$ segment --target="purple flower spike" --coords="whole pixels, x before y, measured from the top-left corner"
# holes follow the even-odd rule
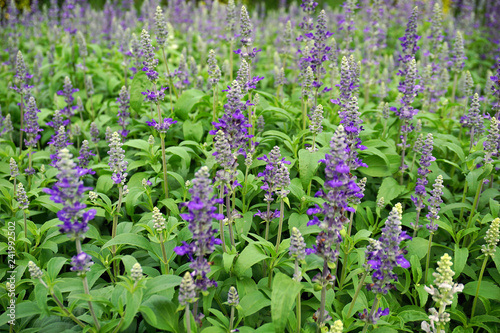
[[[37,113],[41,111],[37,107],[34,97],[30,97],[26,106],[26,110],[24,115],[25,121],[25,128],[21,130],[27,134],[27,138],[25,139],[25,143],[27,147],[35,147],[37,143],[41,136],[37,133],[44,131],[39,127],[38,121],[38,117]]]
[[[163,121],[163,123],[158,123],[153,119],[150,121],[146,121],[146,124],[150,126],[155,128],[159,133],[163,134],[167,133],[167,132],[171,125],[172,125],[178,122],[170,118],[164,118]]]
[[[214,237],[218,230],[212,228],[212,222],[214,219],[219,220],[224,219],[223,215],[217,213],[217,209],[216,204],[221,203],[221,199],[217,199],[213,194],[213,188],[212,181],[209,177],[209,169],[204,165],[196,174],[192,182],[193,186],[189,191],[191,195],[191,201],[181,204],[189,209],[187,214],[180,214],[182,218],[189,223],[188,228],[193,233],[192,243],[188,244],[184,241],[182,246],[173,249],[179,255],[188,255],[191,262],[190,266],[193,270],[192,274],[195,278],[196,289],[199,291],[206,291],[208,287],[216,286],[216,282],[206,277],[210,271],[210,266],[205,256],[211,254],[215,249],[215,245],[221,244],[221,240]]]
[[[70,270],[76,272],[77,272],[78,276],[82,276],[82,277],[86,275],[86,273],[90,271],[90,268],[93,264],[91,256],[84,252],[80,252],[80,253],[72,257],[71,264],[72,266]]]

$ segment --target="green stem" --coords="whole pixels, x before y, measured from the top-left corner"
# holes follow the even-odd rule
[[[480,288],[481,283],[486,266],[488,259],[488,255],[485,255],[485,258],[483,262],[478,280],[477,286],[475,294],[471,312],[471,321],[474,316],[477,303],[478,295]]]
[[[118,216],[120,213],[122,203],[123,195],[123,188],[121,184],[118,185],[119,194],[118,201],[115,213],[113,217],[112,234],[112,239],[116,237],[118,220]],[[113,262],[113,270],[116,277],[118,274],[118,267],[117,262],[115,259]],[[113,245],[111,250],[113,257],[116,255],[116,245]]]
[[[236,307],[232,306],[231,305],[230,320],[229,332],[232,332],[233,328],[234,320],[234,308]]]
[[[26,210],[23,210],[24,224],[24,234],[26,239],[28,239],[27,221],[26,214]],[[26,242],[25,244],[25,250],[26,254],[28,251],[28,247]]]
[[[466,198],[468,187],[468,183],[469,182],[465,181],[464,189],[463,191],[462,202],[460,203],[464,204],[466,200]],[[460,211],[459,221],[459,225],[461,225],[464,214],[464,207],[462,207]]]
[[[433,234],[431,231],[429,238],[427,254],[425,271],[424,280],[424,285],[426,285],[427,284],[428,272],[430,264],[430,259],[432,243]]]
[[[347,314],[347,318],[350,318],[351,314],[358,296],[359,296],[360,291],[364,284],[364,280],[365,280],[368,274],[368,270],[365,270],[359,282],[356,290],[352,301]]]
[[[166,158],[165,139],[165,135],[164,133],[160,133],[161,144],[162,152],[162,158],[163,172],[164,184],[164,188],[165,198],[167,199],[169,198],[169,194],[167,178],[167,169]]]
[[[229,193],[226,197],[226,209],[228,225],[229,228],[230,240],[232,246],[235,246],[234,235],[232,225],[232,212],[230,202],[230,196]]]
[[[225,238],[224,233],[224,221],[223,219],[219,221],[220,230],[220,234],[223,252],[226,252]],[[219,199],[223,199],[224,184],[223,186],[221,183],[220,188],[220,192]],[[221,202],[219,205],[219,214],[222,215],[223,215],[223,205]]]
[[[419,227],[419,221],[421,210],[420,206],[422,203],[422,198],[419,198],[418,202],[418,206],[419,206],[416,210],[416,217],[414,226],[414,230],[412,238],[415,238],[417,235]]]
[[[162,52],[163,58],[166,68],[170,86],[169,90],[171,103],[172,107],[172,113],[173,111],[173,104],[172,99],[171,90],[173,90],[176,97],[177,98],[178,98],[178,94],[174,85],[172,79],[169,69],[168,63],[167,63],[165,54],[164,49],[164,47],[162,47]]]
[[[230,81],[232,84],[233,78],[233,42],[231,39],[229,52],[230,64],[229,68],[230,76]]]
[[[24,132],[22,131],[23,127],[24,119],[24,96],[25,95],[21,94],[20,113],[20,131],[19,150],[19,155],[20,157],[22,153],[23,139],[23,134]]]
[[[280,244],[282,229],[283,222],[284,208],[284,203],[283,198],[281,198],[280,203],[280,212],[279,225],[277,237],[276,246],[275,251],[278,253],[279,246]]]
[[[317,324],[317,332],[319,333],[324,322],[326,316],[325,312],[326,300],[326,285],[325,281],[327,276],[328,268],[327,260],[324,260],[324,262],[322,274],[322,284],[321,295],[319,312],[319,316]]]
[[[348,237],[350,237],[352,229],[353,220],[354,212],[350,212],[349,224],[348,231]]]
[[[406,152],[406,147],[405,147],[407,140],[407,131],[405,131],[403,139],[401,149],[402,147],[401,158],[401,172],[400,185],[403,185],[404,177],[405,165],[404,161]],[[406,120],[405,123],[405,124],[407,128],[408,124]]]
[[[91,301],[88,301],[89,310],[94,321],[97,331],[101,330],[100,329],[100,325],[98,321]],[[85,275],[82,280],[83,281],[84,293],[91,297],[90,293],[87,278]],[[77,252],[78,254],[82,252],[81,243],[80,238],[76,238],[76,246]]]
[[[216,103],[217,85],[217,83],[213,89],[213,116],[212,121],[215,122],[216,120]]]
[[[471,228],[477,206],[482,189],[483,184],[483,180],[481,180],[481,184],[479,184],[476,192],[473,204],[468,222],[466,228],[467,231],[470,227]],[[468,240],[470,240],[470,237],[467,237]]]
[[[185,309],[186,327],[186,331],[187,333],[191,333],[191,328],[190,315],[189,304],[187,304]]]
[[[454,81],[452,91],[452,96],[451,98],[452,102],[455,102],[456,86],[457,86],[458,78],[458,73],[455,73],[454,77]],[[453,108],[451,108],[450,119],[451,117],[453,112]]]
[[[165,274],[169,275],[169,266],[164,243],[163,230],[160,234],[160,240],[162,253],[163,259],[164,264]]]
[[[270,203],[268,200],[267,205],[267,210],[266,225],[265,236],[265,240],[268,240],[269,236],[269,228],[270,220],[269,222],[268,218],[270,215]]]

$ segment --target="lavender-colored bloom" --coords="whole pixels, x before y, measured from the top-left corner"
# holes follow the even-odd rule
[[[151,42],[150,34],[143,28],[141,35],[141,49],[143,53],[145,59],[143,63],[144,67],[142,69],[146,74],[150,81],[154,82],[158,79],[159,75],[155,69],[158,64],[158,59],[155,58],[155,52]]]
[[[85,78],[85,87],[87,94],[88,97],[91,97],[94,93],[94,88],[93,83],[92,76],[88,75]]]
[[[186,306],[191,303],[194,303],[196,300],[196,286],[191,275],[191,273],[187,272],[186,272],[181,282],[180,286],[178,299],[181,306]]]
[[[402,53],[399,57],[399,61],[401,61],[401,69],[398,74],[405,76],[407,75],[408,65],[414,58],[419,48],[417,45],[418,40],[421,38],[417,33],[417,27],[418,7],[414,7],[414,8],[408,21],[407,27],[405,31],[405,35],[399,39],[402,43],[401,42],[402,49]]]
[[[312,0],[302,0],[302,2],[300,6],[302,8],[303,12],[310,14],[314,12],[316,7],[318,6],[318,3]]]
[[[214,49],[209,51],[208,60],[208,67],[209,81],[211,85],[215,85],[220,81],[221,77],[221,72],[217,64],[217,62]]]
[[[239,304],[239,296],[237,291],[235,287],[233,286],[231,286],[228,293],[228,301],[227,301],[230,306],[235,307]]]
[[[86,273],[90,271],[90,268],[93,264],[91,256],[84,252],[80,252],[80,253],[72,257],[71,263],[72,267],[71,266],[70,270],[78,273],[76,274],[83,277],[87,274]]]
[[[384,308],[386,309],[379,308],[376,312],[372,313],[371,312],[369,313],[367,309],[363,309],[363,313],[360,313],[359,316],[361,318],[366,322],[373,325],[377,323],[381,316],[386,316],[390,314],[389,308]]]
[[[361,144],[361,140],[359,136],[363,129],[359,111],[358,100],[355,96],[352,96],[345,108],[341,108],[340,115],[342,119],[341,121],[347,134],[347,141],[349,152],[349,161],[351,170],[354,170],[360,167],[368,167],[361,160],[358,156],[356,149],[363,150],[367,148]]]
[[[430,47],[429,49],[431,53],[438,49],[438,44],[440,44],[443,40],[442,15],[442,11],[440,5],[436,1],[433,8],[433,15],[431,21],[432,22],[431,27],[431,33],[428,37],[431,41]]]
[[[96,214],[96,209],[91,209],[85,212],[86,205],[83,203],[85,198],[85,192],[93,188],[85,187],[81,178],[87,173],[86,169],[78,168],[76,164],[72,161],[73,156],[66,148],[62,148],[58,154],[58,158],[56,167],[59,171],[57,177],[58,181],[54,185],[52,189],[44,189],[44,192],[50,195],[51,200],[56,203],[60,203],[64,206],[57,214],[58,218],[64,223],[59,226],[62,233],[66,233],[69,237],[83,238],[83,234],[88,230],[88,222],[93,219]]]
[[[433,189],[431,192],[431,196],[428,200],[429,204],[428,207],[429,211],[426,217],[431,222],[425,226],[432,234],[438,229],[438,225],[434,223],[439,219],[439,215],[440,205],[443,201],[441,198],[443,194],[443,179],[442,175],[438,175],[433,185]]]
[[[380,246],[367,253],[368,264],[374,271],[372,277],[373,284],[367,286],[368,289],[375,293],[387,294],[393,280],[397,281],[398,277],[393,271],[395,267],[399,266],[403,268],[410,268],[410,263],[404,257],[405,251],[400,249],[400,244],[402,240],[411,239],[401,228],[402,208],[401,203],[397,203],[393,208],[388,217],[382,230],[382,234],[378,241]]]
[[[358,186],[349,174],[350,170],[348,162],[348,149],[346,139],[346,133],[343,126],[339,124],[330,142],[330,153],[325,155],[325,159],[320,161],[326,165],[325,170],[325,176],[324,189],[314,195],[322,197],[325,201],[321,208],[317,205],[307,211],[308,215],[317,214],[324,215],[322,220],[316,215],[307,225],[318,225],[322,230],[317,237],[316,242],[312,249],[307,250],[308,254],[315,253],[329,263],[334,263],[338,255],[335,245],[341,241],[340,230],[342,230],[344,223],[349,220],[343,214],[344,211],[354,211],[354,209],[348,206],[348,198],[356,195],[360,190]]]
[[[236,169],[238,165],[236,156],[234,155],[228,142],[223,131],[219,130],[216,134],[214,141],[214,151],[213,155],[215,158],[216,162],[220,165],[222,169],[217,171],[216,178],[217,181],[225,185],[229,188],[233,188],[237,186],[236,175]]]
[[[4,120],[4,127],[1,133],[0,134],[1,135],[5,134],[12,133],[14,129],[13,126],[10,114],[7,114]]]
[[[261,160],[267,162],[264,172],[260,172],[257,176],[262,178],[263,184],[261,187],[261,189],[267,192],[264,196],[264,201],[269,202],[273,201],[273,194],[277,194],[279,195],[278,191],[290,185],[290,180],[289,175],[283,168],[288,170],[285,165],[291,164],[292,162],[286,161],[284,157],[282,159],[280,150],[278,146],[275,146],[270,153],[256,159]]]
[[[191,194],[191,201],[184,203],[183,206],[187,207],[188,213],[181,214],[181,217],[189,223],[188,228],[193,234],[193,241],[190,245],[184,242],[182,246],[173,249],[179,255],[183,255],[187,254],[191,262],[190,266],[193,270],[193,274],[196,278],[194,282],[198,291],[206,291],[208,287],[216,286],[216,282],[208,278],[207,275],[210,271],[210,266],[205,256],[211,254],[215,249],[215,245],[221,244],[221,240],[214,237],[217,231],[211,227],[213,219],[220,220],[224,218],[222,214],[217,214],[217,209],[216,204],[221,203],[221,199],[217,199],[213,194],[213,188],[208,169],[205,165],[197,172],[192,182],[193,186],[189,191]]]
[[[97,144],[100,140],[99,135],[99,131],[95,122],[92,122],[90,125],[90,129],[91,141],[95,144]]]
[[[67,126],[69,125],[70,121],[69,119],[64,120],[63,116],[59,110],[55,110],[53,116],[52,121],[45,123],[48,124],[46,125],[51,127],[56,131],[62,126],[66,127]]]
[[[167,25],[163,12],[160,6],[157,6],[155,14],[155,26],[157,43],[160,48],[163,48],[167,39],[168,34]]]
[[[289,253],[291,257],[295,257],[299,260],[304,260],[306,255],[305,251],[306,245],[303,237],[299,230],[295,227],[293,227],[292,230],[291,235],[291,239],[290,244]]]
[[[499,122],[496,118],[492,117],[491,119],[490,128],[486,140],[483,144],[484,152],[485,152],[484,161],[486,163],[492,163],[493,161],[492,156],[499,156],[499,147],[500,137],[499,126]]]
[[[21,130],[27,134],[25,141],[26,146],[31,148],[35,147],[37,143],[41,136],[40,136],[39,132],[43,131],[39,126],[38,121],[38,117],[37,113],[41,111],[37,107],[35,99],[31,96],[28,101],[24,115],[25,121],[25,128]]]
[[[301,82],[302,90],[302,98],[304,99],[313,97],[313,90],[314,74],[312,69],[309,65],[306,69],[305,67],[305,72],[302,76],[302,84]]]
[[[80,149],[80,155],[78,158],[79,161],[78,164],[80,168],[87,168],[87,167],[95,154],[91,151],[89,147],[89,142],[86,140],[82,140],[82,145]],[[88,173],[90,174],[94,174],[95,172],[89,169]]]
[[[108,144],[108,145],[110,144],[113,133],[113,132],[109,126],[107,126],[105,132],[105,140]]]
[[[118,120],[118,124],[122,127],[120,134],[125,138],[130,131],[125,129],[129,123],[130,111],[129,113],[130,101],[130,94],[128,89],[124,85],[120,91],[117,99],[117,103],[119,104]]]
[[[465,65],[464,59],[465,60],[466,59],[464,49],[464,47],[462,35],[460,32],[457,32],[454,43],[453,52],[453,56],[451,61],[452,63],[452,70],[456,73],[458,73],[462,71]]]
[[[236,9],[234,0],[229,0],[226,9],[226,25],[227,37],[226,35],[227,40],[231,42],[234,40],[236,33]]]
[[[19,176],[19,169],[17,163],[14,158],[13,159],[11,156],[9,165],[10,167],[10,174],[11,178],[9,179],[13,179]]]
[[[26,192],[22,183],[20,181],[17,185],[16,193],[16,197],[19,204],[19,209],[26,210],[28,209],[29,205],[28,196],[27,198]]]
[[[146,92],[141,92],[142,95],[146,96],[144,100],[145,101],[147,102],[158,103],[163,100],[164,100],[165,96],[165,91],[169,88],[161,86],[155,90],[151,91],[147,88]]]
[[[473,95],[474,82],[471,74],[470,71],[466,71],[464,76],[463,89],[464,98],[468,99],[469,98],[473,96],[472,93]]]
[[[480,136],[484,131],[484,120],[480,112],[479,94],[475,93],[473,98],[468,113],[461,117],[460,122],[462,125],[462,127],[470,128],[471,144],[474,144],[474,136]]]
[[[29,74],[21,51],[18,51],[16,58],[16,69],[14,77],[14,85],[10,88],[22,95],[27,95],[33,87],[29,85],[29,81],[34,75]]]
[[[243,103],[242,100],[243,96],[238,81],[233,81],[232,85],[228,87],[227,102],[224,106],[225,114],[220,118],[218,123],[213,122],[215,129],[208,132],[212,135],[215,135],[218,130],[222,130],[232,150],[242,154],[244,153],[243,148],[252,136],[248,134],[248,128],[251,127],[243,113],[247,110],[247,104]]]
[[[56,166],[58,162],[59,158],[59,153],[62,149],[67,147],[70,143],[68,139],[68,134],[64,126],[60,126],[55,135],[54,134],[48,144],[52,146],[55,151],[54,155],[53,153],[50,157],[52,161],[50,165],[52,166]]]
[[[83,60],[85,63],[85,59],[88,55],[88,53],[86,41],[81,31],[78,31],[76,35],[76,39],[79,47],[79,54],[80,56]]]
[[[338,86],[340,91],[339,99],[335,100],[331,100],[331,102],[340,106],[345,107],[350,100],[352,96],[354,89],[357,88],[354,83],[356,80],[353,76],[353,72],[350,67],[350,62],[348,58],[344,56],[341,61],[340,78],[340,82]]]
[[[416,195],[422,199],[426,196],[426,192],[425,187],[428,184],[427,175],[431,172],[428,168],[435,159],[432,155],[433,145],[433,136],[430,132],[426,138],[423,144],[422,149],[422,154],[420,158],[420,167],[418,171],[419,178],[417,180],[417,184],[415,190]],[[425,207],[422,206],[422,200],[419,201],[417,198],[412,198],[417,207],[421,209]]]
[[[73,110],[74,111],[77,107],[73,105],[74,100],[73,93],[80,91],[78,90],[80,89],[73,88],[72,82],[68,76],[66,76],[64,80],[63,90],[58,91],[57,94],[61,96],[64,96],[64,99],[67,105],[62,111],[62,113],[68,117],[72,117],[74,114]]]
[[[495,114],[495,118],[500,119],[500,59],[496,65],[496,70],[497,74],[493,76],[490,77],[490,86],[491,94],[493,98],[492,108],[493,112],[497,112]]]
[[[324,118],[323,113],[323,106],[320,104],[314,107],[311,116],[311,123],[309,127],[310,130],[313,135],[317,135],[321,133],[323,130],[322,122]]]
[[[120,136],[117,132],[113,132],[112,136],[109,144],[110,150],[108,151],[109,159],[108,165],[113,173],[112,177],[111,177],[115,184],[125,185],[125,181],[128,174],[126,172],[128,163],[125,159],[125,151],[121,148],[123,144]]]
[[[240,41],[243,45],[243,46],[248,47],[252,44],[252,37],[251,35],[253,31],[252,23],[251,23],[247,10],[245,6],[242,6],[240,16],[240,33],[241,37],[242,37]]]
[[[162,123],[157,123],[156,120],[152,119],[151,121],[146,121],[146,123],[150,126],[155,128],[160,134],[166,134],[171,125],[172,125],[178,122],[170,118],[164,118]]]

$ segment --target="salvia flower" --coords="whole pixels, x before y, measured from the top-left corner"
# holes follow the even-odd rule
[[[380,318],[382,316],[386,316],[390,314],[389,308],[381,309],[383,308],[378,308],[377,311],[372,312],[368,312],[367,308],[363,310],[363,313],[360,313],[358,317],[363,318],[363,322],[364,321],[371,324],[376,324]]]
[[[28,263],[28,267],[30,274],[33,279],[39,279],[43,276],[43,272],[42,271],[33,261],[29,261]]]
[[[79,161],[78,164],[80,168],[87,168],[89,164],[92,160],[95,155],[90,149],[88,140],[83,140],[82,143],[80,150],[80,155],[78,158]],[[89,169],[88,173],[90,174],[94,174],[95,172]]]
[[[322,122],[324,118],[323,113],[323,106],[320,104],[314,107],[311,116],[311,123],[309,127],[310,131],[315,135],[316,135],[320,134],[323,130]]]
[[[4,120],[4,128],[1,133],[0,135],[11,133],[12,133],[14,129],[13,126],[10,114],[7,114]]]
[[[241,37],[242,37],[240,41],[243,45],[247,47],[251,45],[252,43],[252,33],[253,29],[252,24],[245,6],[242,6],[240,16],[240,33]]]
[[[489,228],[487,232],[486,233],[485,240],[486,244],[482,245],[482,249],[481,250],[485,255],[486,256],[493,256],[496,251],[496,248],[499,242],[500,238],[500,218],[495,218],[491,223]]]
[[[88,75],[85,78],[85,87],[87,94],[88,97],[91,97],[94,93],[94,88],[93,83],[92,76]]]
[[[230,306],[236,307],[239,303],[239,296],[237,291],[235,287],[233,286],[231,286],[228,293],[228,301],[227,301]]]
[[[83,277],[87,274],[86,273],[90,271],[90,268],[93,264],[91,256],[84,252],[80,252],[80,253],[72,257],[71,263],[72,267],[69,269],[72,271],[77,272],[77,275]]]
[[[122,147],[123,143],[122,144],[120,136],[116,131],[112,135],[109,145],[110,150],[108,151],[109,159],[108,165],[113,173],[112,178],[115,184],[120,184],[123,186],[125,185],[125,181],[128,174],[126,172],[128,163],[125,159],[125,152]]]
[[[433,185],[433,189],[431,192],[431,196],[428,200],[429,204],[428,207],[429,211],[426,216],[430,223],[426,225],[426,228],[432,233],[438,230],[438,226],[436,222],[440,217],[439,215],[440,205],[443,201],[441,197],[442,197],[443,193],[443,179],[442,175],[438,175]]]
[[[433,50],[437,50],[438,45],[443,39],[442,16],[442,11],[440,6],[439,3],[435,3],[433,9],[433,15],[431,21],[432,22],[431,27],[431,33],[429,37],[427,38],[431,39],[431,44],[430,49],[432,53]]]
[[[29,74],[21,51],[18,51],[16,58],[16,69],[14,77],[14,86],[10,88],[23,96],[28,94],[33,86],[29,85],[29,81],[34,75]]]
[[[452,304],[454,295],[463,291],[464,286],[453,282],[454,271],[451,270],[452,263],[451,258],[446,252],[438,262],[438,267],[433,274],[435,278],[434,283],[436,287],[431,285],[430,287],[424,286],[425,291],[431,295],[435,303],[438,310],[435,308],[428,309],[431,314],[429,317],[430,324],[426,321],[422,322],[421,327],[426,333],[439,333],[443,332],[444,325],[450,321],[450,315],[446,311],[446,306]]]
[[[55,135],[54,134],[48,144],[51,145],[55,152],[54,154],[50,155],[51,160],[52,160],[51,164],[52,166],[56,166],[59,158],[59,152],[70,144],[68,140],[68,134],[64,126],[60,126]]]
[[[333,325],[330,326],[330,329],[328,333],[342,333],[344,328],[343,323],[341,320],[336,320]]]
[[[159,233],[160,233],[167,228],[166,227],[165,222],[166,222],[165,218],[158,208],[154,206],[153,211],[153,220],[154,224],[153,226],[156,232]]]
[[[457,73],[462,71],[465,65],[464,59],[466,59],[464,49],[464,47],[462,35],[460,32],[457,32],[454,43],[453,50],[453,56],[451,61],[452,63],[452,70]]]
[[[288,186],[290,183],[289,175],[287,175],[283,168],[285,164],[289,164],[292,162],[286,161],[284,157],[282,159],[280,150],[278,146],[275,146],[270,153],[256,159],[266,161],[266,164],[264,172],[260,172],[257,176],[262,178],[264,184],[261,187],[261,189],[267,192],[264,196],[264,201],[269,202],[273,201],[273,194],[276,194],[278,190],[280,190]]]
[[[418,7],[414,7],[408,21],[404,36],[400,38],[402,49],[402,53],[399,57],[399,61],[401,61],[401,66],[402,70],[398,73],[401,75],[407,75],[407,66],[412,60],[415,56],[417,51],[419,50],[419,46],[416,44],[421,37],[417,33],[417,25],[418,11]]]
[[[305,249],[306,251],[306,245],[303,237],[299,230],[295,227],[292,228],[290,247],[289,249],[289,253],[291,257],[295,257],[299,260],[304,260],[306,254]]]
[[[27,147],[35,147],[37,143],[40,138],[39,132],[43,131],[39,126],[38,121],[38,117],[37,113],[41,111],[37,107],[35,99],[31,96],[28,101],[24,115],[25,121],[25,129],[21,129],[27,134],[27,138],[25,139],[25,143]]]
[[[69,237],[76,237],[83,238],[83,234],[88,230],[88,222],[93,219],[96,214],[96,210],[92,209],[85,211],[86,206],[84,203],[84,193],[92,188],[85,187],[81,179],[88,171],[77,167],[76,163],[72,160],[73,156],[65,147],[59,151],[56,167],[59,171],[57,175],[58,180],[51,189],[44,189],[44,192],[50,195],[51,200],[56,203],[60,203],[64,206],[57,214],[58,218],[64,223],[59,226],[62,233],[66,233]]]
[[[229,0],[227,5],[226,8],[226,28],[227,34],[226,38],[230,41],[232,42],[234,40],[236,33],[236,9],[234,0]]]
[[[320,161],[326,165],[325,170],[325,175],[324,190],[318,192],[315,196],[321,196],[325,201],[321,208],[317,205],[307,211],[308,215],[316,214],[323,215],[322,221],[315,215],[308,225],[318,225],[322,230],[317,237],[316,242],[312,249],[307,250],[308,254],[315,253],[329,263],[334,263],[338,255],[335,245],[341,241],[340,231],[348,220],[343,213],[345,211],[354,211],[354,209],[348,206],[348,198],[356,195],[360,189],[353,179],[349,175],[350,171],[348,160],[348,149],[346,141],[346,133],[343,126],[339,124],[330,142],[330,152],[325,155],[325,159]]]
[[[493,117],[491,120],[489,132],[486,139],[483,144],[484,152],[485,152],[484,161],[486,163],[492,163],[493,159],[491,158],[494,156],[498,156],[499,152],[498,142],[500,141],[499,123],[497,119]]]
[[[118,124],[123,127],[120,133],[125,139],[129,132],[126,128],[129,123],[130,114],[129,110],[130,106],[130,95],[129,91],[127,87],[123,86],[120,91],[117,100],[118,105],[119,103],[118,120]]]
[[[19,209],[25,210],[28,209],[29,203],[27,195],[23,185],[20,181],[19,184],[17,186],[16,193],[16,197],[19,204]]]
[[[215,158],[216,162],[220,165],[222,169],[217,171],[216,177],[217,181],[218,181],[230,188],[234,188],[236,184],[236,169],[238,165],[236,156],[234,155],[223,131],[219,130],[216,134],[214,141],[214,151],[213,155]]]
[[[69,125],[70,121],[69,119],[64,119],[62,114],[59,110],[55,110],[51,121],[46,123],[47,125],[51,127],[56,131],[62,126],[64,126],[65,127]]]
[[[155,58],[155,52],[151,42],[150,34],[143,28],[141,35],[141,46],[145,61],[143,63],[144,67],[142,69],[146,74],[150,81],[154,82],[158,79],[159,75],[155,69],[158,64],[158,59]]]
[[[90,129],[91,141],[95,144],[97,144],[100,140],[99,135],[99,131],[95,122],[92,122],[90,125]]]
[[[221,77],[221,72],[218,65],[217,66],[217,61],[214,50],[210,50],[209,52],[208,59],[208,66],[209,82],[213,85],[215,85],[220,81]]]
[[[11,157],[10,160],[10,164],[9,162],[10,168],[10,173],[11,179],[13,179],[19,176],[19,169],[17,163],[14,158]]]
[[[464,76],[463,89],[463,93],[465,98],[467,99],[472,96],[473,93],[474,83],[472,76],[470,72],[471,71],[466,71]]]
[[[151,121],[146,121],[146,125],[147,123],[149,126],[154,128],[158,133],[163,134],[167,133],[168,129],[174,124],[178,122],[170,118],[164,118],[162,123],[157,123],[156,120],[152,119]]]
[[[162,10],[160,6],[157,6],[155,14],[155,28],[157,43],[160,48],[163,48],[167,39],[168,35],[168,33],[167,24]]]
[[[181,282],[180,287],[178,299],[181,306],[185,306],[196,301],[196,289],[195,291],[196,286],[195,285],[192,277],[190,273],[186,272]]]
[[[420,163],[420,167],[418,171],[419,178],[417,180],[417,184],[415,190],[415,194],[419,197],[417,198],[412,198],[414,202],[417,206],[417,208],[421,209],[425,206],[421,205],[423,200],[418,200],[418,198],[422,199],[426,196],[426,191],[425,187],[428,183],[427,176],[431,171],[428,169],[432,161],[435,161],[435,159],[432,155],[433,145],[433,136],[430,132],[423,143],[421,152]]]
[[[302,81],[301,85],[302,89],[302,98],[304,99],[313,97],[313,86],[314,76],[312,68],[310,66],[308,67],[307,67],[305,72],[302,76]]]
[[[497,112],[495,114],[495,118],[500,119],[500,59],[496,65],[496,75],[490,76],[490,82],[489,80],[491,94],[493,98],[492,108],[493,112]]]
[[[380,248],[367,252],[367,259],[370,266],[374,271],[372,275],[373,284],[367,286],[368,289],[375,293],[386,294],[391,286],[393,281],[398,279],[397,275],[393,271],[395,267],[400,266],[403,268],[409,268],[410,264],[404,257],[405,250],[400,249],[401,241],[411,238],[401,229],[402,207],[398,202],[393,208],[388,217],[382,230],[382,234],[379,240],[380,244]]]
[[[73,93],[80,91],[78,90],[80,89],[73,88],[72,82],[68,76],[66,76],[64,80],[63,90],[58,91],[57,94],[61,96],[64,96],[64,99],[67,105],[66,106],[62,111],[62,113],[68,117],[72,117],[74,114],[74,110],[78,107],[73,105],[74,101]]]
[[[169,89],[166,87],[160,86],[159,88],[152,90],[147,89],[146,92],[141,92],[141,94],[145,96],[144,101],[149,102],[155,103],[159,103],[160,101],[164,100],[165,96],[165,90]]]
[[[133,281],[134,280],[136,282],[142,279],[143,277],[143,271],[141,266],[139,263],[135,263],[131,269],[131,273],[130,275]]]
[[[461,117],[460,122],[462,126],[470,129],[470,133],[471,145],[475,143],[474,137],[479,137],[484,131],[484,120],[481,114],[479,99],[479,94],[475,93],[472,100],[468,113]]]
[[[76,35],[76,39],[79,47],[79,54],[82,59],[85,59],[88,55],[88,53],[86,41],[81,31],[78,31]]]
[[[188,208],[188,213],[181,214],[182,218],[189,223],[188,227],[193,235],[191,245],[184,242],[182,246],[174,248],[174,251],[179,255],[183,255],[187,254],[191,262],[190,267],[193,271],[194,282],[198,291],[206,291],[208,287],[216,286],[216,282],[207,277],[210,270],[210,266],[205,256],[211,254],[215,249],[215,245],[220,244],[222,242],[213,235],[218,231],[212,228],[212,223],[213,219],[220,220],[224,218],[223,214],[218,214],[216,204],[223,202],[213,195],[213,188],[212,181],[209,176],[209,172],[208,167],[204,166],[196,172],[195,177],[192,182],[193,186],[188,190],[191,194],[191,201],[182,204]]]

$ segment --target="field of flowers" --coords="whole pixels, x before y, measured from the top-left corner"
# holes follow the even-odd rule
[[[500,251],[495,251],[499,242],[500,74],[500,1],[426,1],[349,0],[334,9],[309,0],[281,2],[278,10],[267,10],[261,3],[208,0],[204,2],[145,0],[139,8],[131,0],[107,1],[103,10],[92,8],[86,0],[52,1],[18,9],[12,0],[3,8],[0,23],[0,231],[0,330],[14,332],[330,332],[453,332],[457,333],[500,332]]]

